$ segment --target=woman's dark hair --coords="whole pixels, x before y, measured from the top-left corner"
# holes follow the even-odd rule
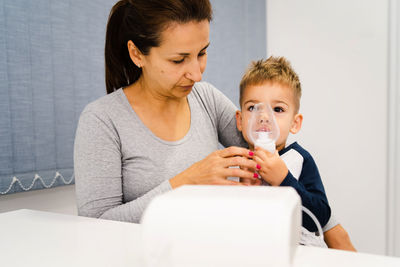
[[[212,9],[209,0],[121,0],[114,5],[109,15],[106,33],[105,50],[105,78],[107,93],[111,93],[117,89],[133,83],[140,77],[142,70],[135,65],[130,58],[127,46],[127,42],[131,40],[143,55],[147,55],[152,47],[159,47],[161,40],[161,33],[171,22],[184,23],[195,21],[212,20]]]

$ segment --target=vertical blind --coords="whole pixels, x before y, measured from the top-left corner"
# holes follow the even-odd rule
[[[77,123],[80,114],[86,104],[105,94],[104,75],[104,45],[105,29],[109,12],[115,1],[107,0],[82,1],[76,0],[0,0],[0,195],[30,190],[47,188],[73,183],[73,145]],[[211,44],[208,57],[209,61],[204,79],[214,84],[237,104],[238,86],[242,74],[250,60],[264,57],[266,53],[265,26],[265,0],[250,1],[242,0],[213,0],[214,20],[211,25]]]
[[[208,50],[208,61],[206,70],[204,74],[203,79],[213,84],[227,96],[237,105],[239,97],[239,84],[242,76],[251,61],[260,59],[266,57],[266,0],[215,0],[212,1],[214,17],[210,27],[210,46]]]
[[[1,0],[0,6],[0,193],[5,194],[73,183],[73,144],[76,126],[79,115],[83,108],[88,102],[105,94],[103,53],[106,21],[113,1],[98,0],[94,1],[16,0]]]

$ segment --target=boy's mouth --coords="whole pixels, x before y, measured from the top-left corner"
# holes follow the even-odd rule
[[[272,130],[270,128],[266,126],[264,126],[260,127],[260,128],[255,131],[257,132],[269,132]]]

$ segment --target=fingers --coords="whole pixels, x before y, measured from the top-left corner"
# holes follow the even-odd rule
[[[248,184],[250,184],[254,181],[252,179],[242,178],[240,178],[240,182],[243,183]]]
[[[215,184],[216,185],[225,185],[242,186],[254,186],[261,185],[261,180],[254,181],[250,181],[250,178],[249,181],[241,182],[234,181],[228,180],[223,180]]]
[[[267,158],[273,156],[274,154],[268,151],[261,148],[257,147],[254,152],[254,157],[258,157],[262,159],[263,160],[267,160]]]
[[[251,186],[255,186],[263,184],[262,183],[261,179],[250,179],[240,178],[240,182],[243,184]]]
[[[218,185],[243,185],[243,183],[235,181],[229,180],[221,180],[217,183],[215,184]]]
[[[258,147],[255,150],[253,158],[256,162],[260,162],[260,160],[265,162],[272,158],[277,157],[279,157],[279,154],[277,150],[276,151],[272,153],[268,151]]]
[[[232,146],[218,151],[217,152],[219,156],[225,158],[237,156],[241,156],[249,158],[251,158],[253,152],[245,148]]]
[[[255,163],[259,166],[262,167],[264,164],[264,160],[257,156],[255,156],[254,159]],[[261,167],[260,169],[257,171],[261,171]]]
[[[253,180],[258,180],[258,176],[255,172],[257,169],[257,164],[251,159],[254,154],[252,151],[251,156],[248,149],[238,147],[231,147],[216,151],[215,151],[206,158],[192,166],[195,166],[189,170],[195,171],[194,179],[193,183],[200,184],[209,184],[232,185],[243,185],[242,183],[233,181],[226,179],[229,177],[241,177]],[[238,166],[241,168],[229,168],[234,166]]]
[[[255,171],[257,168],[257,163],[253,160],[248,159],[241,156],[235,156],[237,157],[232,157],[223,159],[223,163],[225,168],[227,167],[234,166],[238,166],[242,168],[243,169],[249,169],[253,171]]]
[[[247,179],[256,180],[258,180],[259,179],[257,174],[251,171],[238,168],[226,168],[223,173],[223,176],[226,177],[239,177]]]

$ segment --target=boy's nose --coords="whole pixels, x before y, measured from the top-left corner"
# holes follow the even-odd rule
[[[268,114],[267,114],[264,112],[260,114],[259,121],[261,123],[268,123],[269,121],[269,119]]]

